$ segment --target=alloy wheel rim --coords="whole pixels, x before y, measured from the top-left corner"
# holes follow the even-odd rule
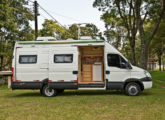
[[[132,87],[131,85],[128,89],[129,94],[131,95],[135,95],[139,92],[138,91],[137,87],[132,85]]]
[[[50,89],[48,86],[45,90],[45,94],[48,96],[52,96],[54,93],[55,92],[54,89]]]

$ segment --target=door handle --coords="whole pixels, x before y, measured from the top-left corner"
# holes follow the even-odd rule
[[[110,71],[106,70],[106,74],[110,74]]]
[[[50,69],[48,68],[39,68],[42,69]]]
[[[75,74],[78,74],[78,71],[74,71],[71,73]]]

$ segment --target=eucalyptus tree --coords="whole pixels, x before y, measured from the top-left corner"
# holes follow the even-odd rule
[[[135,66],[136,64],[135,47],[135,40],[137,33],[137,29],[138,29],[136,24],[136,20],[134,16],[135,16],[135,12],[132,5],[133,4],[131,0],[129,4],[129,0],[99,0],[95,0],[93,4],[94,7],[96,7],[103,12],[103,15],[107,14],[106,15],[104,18],[104,20],[106,16],[107,17],[111,19],[115,19],[113,20],[116,21],[116,22],[120,20],[122,25],[123,26],[125,27],[127,35],[126,35],[129,40],[130,47],[132,54],[132,62]]]
[[[73,35],[69,33],[69,31],[65,28],[61,26],[57,23],[55,22],[57,21],[46,19],[45,20],[43,24],[42,23],[43,28],[40,30],[39,35],[42,36],[52,36],[56,38],[57,39],[63,39],[72,38]]]
[[[91,36],[92,38],[93,39],[97,39],[95,38],[99,37],[99,39],[103,39],[104,41],[104,39],[101,32],[99,30],[96,25],[92,24],[87,24],[84,26],[80,26],[80,35],[83,36]],[[73,39],[78,39],[78,28],[77,24],[73,24],[68,28],[70,29],[68,29],[71,34],[73,35]]]
[[[129,39],[131,51],[132,51],[132,57],[134,61],[134,64],[136,64],[135,53],[135,41],[137,33],[139,33],[141,42],[141,67],[146,69],[147,67],[148,50],[148,46],[153,38],[158,28],[163,15],[164,15],[165,7],[165,1],[163,0],[95,0],[93,4],[94,7],[96,7],[103,12],[104,15],[106,11],[112,18],[116,19],[116,16],[120,18],[122,20],[123,24],[127,31],[127,38]],[[153,21],[153,25],[154,24],[152,31],[151,29],[149,36],[148,34],[146,35],[145,33],[144,26],[148,21],[148,19]]]
[[[28,1],[24,0],[1,0],[0,3],[0,64],[0,70],[5,69],[5,67],[9,65],[11,62],[12,52],[15,41],[28,40],[29,40],[33,39],[33,35],[32,30],[29,24],[29,20],[33,20],[33,14],[31,10],[27,7],[28,3]]]
[[[107,38],[107,41],[114,45],[117,49],[120,49],[126,42],[126,38],[127,32],[120,18],[116,17],[116,16],[112,17],[108,14],[110,13],[105,12],[107,13],[104,13],[101,17],[101,19],[105,22],[105,26],[106,30],[105,30],[104,34]],[[115,19],[113,18],[115,17]]]
[[[165,33],[164,35],[165,29],[165,20],[163,20],[160,24],[160,26],[157,33],[156,34],[150,43],[149,48],[149,52],[150,56],[154,57],[156,55],[158,59],[159,67],[160,72],[161,71],[161,67],[163,63],[163,71],[164,69],[164,64],[165,60],[164,62],[165,56],[164,57],[165,53]],[[151,28],[152,24],[153,23],[149,24],[148,29]]]

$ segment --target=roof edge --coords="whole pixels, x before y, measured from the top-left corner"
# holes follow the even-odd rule
[[[73,40],[71,41],[63,40],[61,41],[19,41],[16,43],[21,44],[68,44],[81,43],[91,43],[104,42],[104,40]]]

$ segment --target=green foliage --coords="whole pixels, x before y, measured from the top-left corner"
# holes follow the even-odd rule
[[[154,50],[162,51],[163,52],[165,48],[165,32],[164,34],[165,30],[165,21],[162,21],[160,24],[160,26],[153,40],[151,41],[150,46],[150,50],[153,51],[151,50],[156,51]]]
[[[99,29],[93,24],[86,24],[84,27],[80,26],[80,31],[81,31],[80,35],[83,36],[90,36],[93,38],[91,39],[96,39],[96,37],[99,37],[100,39],[104,39],[101,32],[99,32]],[[70,26],[68,30],[69,30],[69,32],[74,36],[72,38],[77,40],[78,38],[78,26],[75,24],[74,24]]]
[[[69,29],[65,28],[62,27],[55,22],[56,21],[45,19],[44,23],[43,24],[42,23],[43,27],[39,32],[39,35],[42,36],[52,36],[56,38],[57,39],[65,39],[63,40],[70,38],[72,38],[76,40],[78,39],[78,29],[77,25],[74,24],[69,27]],[[102,36],[98,29],[95,25],[91,24],[86,24],[85,27],[80,27],[81,31],[81,36],[90,36],[94,39],[96,39],[96,36],[102,37]]]
[[[149,49],[150,57],[155,58],[155,55],[157,59],[158,57],[158,61],[160,66],[159,65],[159,70],[161,70],[161,66],[162,62],[163,62],[164,62],[162,58],[165,58],[164,53],[165,55],[165,33],[164,35],[165,27],[165,21],[163,20],[160,24],[160,26],[155,36],[152,40],[149,45]],[[150,26],[148,26],[149,29],[151,25],[152,27],[151,23]],[[162,61],[160,60],[162,59]]]
[[[127,32],[123,24],[121,19],[119,17],[115,16],[110,16],[112,15],[108,13],[110,12],[108,12],[104,13],[101,17],[101,18],[105,23],[106,30],[104,31],[104,35],[106,36],[108,41],[112,44],[118,49],[123,46],[121,44],[121,43],[125,44],[127,33]]]
[[[34,39],[34,35],[32,30],[30,26],[29,25],[29,20],[33,20],[33,15],[31,10],[27,7],[28,3],[26,0],[10,0],[12,1],[6,0],[1,0],[0,3],[0,70],[5,69],[10,63],[11,65],[12,52],[14,45],[15,41],[19,41],[32,40]]]
[[[59,25],[53,20],[51,20],[45,19],[44,23],[42,24],[43,28],[41,29],[39,33],[40,33],[40,36],[52,36],[58,39],[66,39],[72,37],[72,34],[69,33],[67,29],[66,31],[66,28],[64,28]]]
[[[126,32],[126,36],[129,41],[131,51],[132,55],[132,60],[136,66],[136,60],[137,56],[135,56],[136,41],[136,37],[137,33],[139,33],[141,44],[141,63],[141,67],[146,68],[147,64],[148,49],[148,45],[151,41],[156,32],[163,14],[165,11],[164,4],[165,4],[164,0],[95,0],[93,4],[93,7],[99,8],[97,9],[103,12],[103,13],[102,17],[104,21],[106,26],[109,24],[110,28],[115,26],[115,28],[113,31],[108,29],[108,26],[106,32],[110,34],[110,33],[117,39],[118,36],[116,37],[115,35],[117,32],[117,36],[118,35],[117,26],[119,26],[125,28]],[[144,28],[148,22],[152,22],[153,25],[150,31],[146,31]],[[119,20],[121,20],[121,25],[116,25]],[[111,39],[115,39],[110,35],[109,35]]]

